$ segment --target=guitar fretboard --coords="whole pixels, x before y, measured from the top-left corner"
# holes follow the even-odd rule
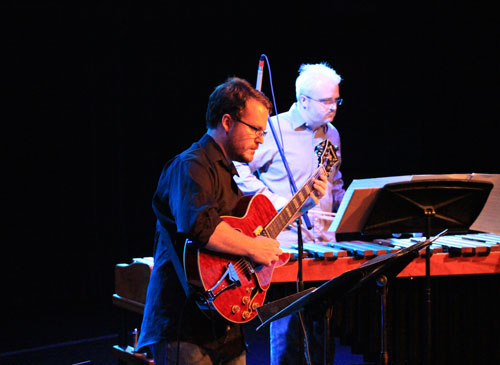
[[[264,230],[267,236],[271,238],[276,238],[279,234],[290,222],[294,216],[304,204],[313,190],[313,186],[316,180],[326,171],[322,165],[308,180],[291,199],[269,223]]]

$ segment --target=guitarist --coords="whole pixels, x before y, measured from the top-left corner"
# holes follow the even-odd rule
[[[342,101],[339,90],[340,77],[327,63],[301,65],[296,81],[296,101],[289,110],[271,118],[275,130],[297,187],[300,188],[317,168],[317,158],[314,151],[316,145],[323,140],[327,139],[337,147],[336,153],[340,162],[341,158],[339,131],[331,124]],[[248,195],[260,191],[272,201],[278,211],[292,196],[288,175],[273,136],[266,139],[255,155],[254,159],[249,164],[235,163],[239,176],[235,178],[241,190]],[[292,315],[271,323],[271,365],[286,364],[300,364],[303,360],[300,325],[297,315]],[[336,212],[344,195],[342,175],[338,163],[329,174],[326,195],[314,209],[320,211],[324,215]],[[308,317],[307,312],[306,319],[311,349],[311,363],[316,364],[332,363],[330,358],[326,363],[322,357],[323,339],[322,329],[323,317],[307,321]],[[304,242],[332,241],[336,238],[333,233],[327,231],[332,220],[313,219],[313,213],[308,216],[314,224],[314,230],[302,230]],[[279,235],[278,239],[283,247],[297,244],[298,236],[296,226],[292,226]],[[281,297],[292,293],[286,292],[276,295]],[[314,207],[306,203],[303,210]],[[290,291],[296,291],[295,285],[291,285]],[[333,342],[329,352],[334,353]]]
[[[149,284],[140,336],[136,350],[140,351],[148,345],[153,354],[155,365],[170,364],[245,364],[246,359],[244,342],[240,326],[228,322],[215,315],[211,320],[201,312],[193,300],[185,296],[184,278],[179,276],[172,253],[182,259],[182,251],[186,237],[208,250],[245,257],[257,264],[271,265],[282,252],[278,241],[262,236],[251,238],[234,229],[222,220],[221,216],[230,215],[242,194],[233,179],[236,171],[231,161],[250,162],[260,144],[264,143],[264,136],[271,105],[268,99],[243,79],[231,78],[214,89],[209,98],[206,115],[207,133],[187,150],[172,159],[163,169],[153,201],[153,208],[158,220],[154,257],[154,265]],[[316,202],[324,195],[326,186],[325,178],[316,182],[311,198]]]

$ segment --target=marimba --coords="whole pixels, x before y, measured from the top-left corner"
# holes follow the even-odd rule
[[[500,321],[494,313],[500,304],[498,297],[500,285],[500,236],[480,233],[461,235],[442,236],[430,246],[431,255],[430,260],[432,311],[432,339],[433,363],[498,363],[500,352],[497,346]],[[423,360],[425,316],[425,277],[426,270],[425,249],[418,257],[399,273],[397,279],[390,281],[386,324],[390,334],[389,349],[392,364],[421,364]],[[323,245],[304,244],[304,251],[306,256],[303,260],[303,279],[306,283],[316,281],[315,285],[353,269],[373,258],[411,245],[422,238],[399,238],[391,237],[370,242],[356,241],[330,243]],[[352,352],[365,355],[365,360],[375,362],[379,359],[380,343],[380,296],[376,285],[372,287],[360,289],[341,299],[334,309],[335,335],[343,342],[351,346]],[[284,283],[296,280],[298,264],[296,259],[275,270],[273,283]],[[290,251],[297,258],[298,253],[295,248]]]
[[[433,285],[433,297],[438,304],[437,312],[453,313],[457,310],[464,311],[465,307],[490,309],[493,316],[487,323],[496,328],[498,321],[495,315],[495,308],[490,308],[495,302],[490,299],[489,304],[481,302],[492,295],[487,291],[498,291],[498,286],[487,287],[499,284],[500,262],[500,235],[477,233],[443,236],[431,244],[430,275],[437,280]],[[303,279],[306,282],[324,282],[355,268],[377,256],[388,254],[413,244],[422,238],[401,238],[391,237],[367,242],[363,241],[333,242],[322,244],[304,244]],[[418,283],[418,278],[425,276],[425,261],[424,252],[399,273],[398,280],[394,280],[391,291],[390,302],[393,314],[390,325],[395,343],[391,343],[390,350],[394,359],[420,359],[418,349],[422,342],[417,339],[422,315],[420,305],[423,299],[420,294],[422,288]],[[340,305],[341,313],[335,313],[337,335],[351,346],[354,352],[364,354],[368,360],[378,356],[378,347],[379,303],[374,287],[372,291],[355,293],[343,299]],[[113,297],[113,304],[142,315],[149,278],[154,262],[151,257],[133,259],[132,263],[115,265],[115,293]],[[298,263],[298,248],[290,248],[291,260],[286,265],[276,268],[273,275],[273,284],[296,282]],[[115,346],[113,350],[121,359],[138,363],[151,364],[151,360],[146,358],[141,354],[134,354],[130,347]],[[476,294],[470,297],[460,291],[465,299],[458,295],[455,286],[470,286]],[[435,320],[435,329],[440,331],[449,324],[447,318],[444,323]],[[479,331],[469,316],[474,314],[469,312],[466,323],[469,329],[474,327],[474,331]],[[448,347],[453,346],[453,342],[441,339],[437,344]],[[477,326],[488,332],[488,326],[483,322],[478,322]],[[415,316],[415,323],[408,316]],[[400,341],[408,341],[404,345]],[[449,353],[442,348],[444,354]],[[461,343],[463,338],[456,342]]]
[[[322,244],[308,243],[304,245],[303,269],[304,281],[325,281],[333,278],[357,267],[374,257],[394,252],[409,246],[424,238],[386,238],[367,242],[362,241],[334,242]],[[500,273],[500,235],[481,233],[474,234],[445,236],[441,237],[431,244],[431,276],[450,275],[493,274]],[[115,265],[115,288],[114,303],[125,308],[140,313],[143,308],[149,278],[153,265],[153,257],[134,258],[132,263]],[[288,264],[274,269],[273,283],[296,282],[298,248],[283,249],[290,253],[291,258]],[[397,277],[416,277],[425,275],[425,262],[424,251],[419,258],[414,259]]]
[[[384,239],[377,239],[372,242],[357,241],[341,242],[334,242],[322,244],[304,244],[303,275],[303,281],[325,281],[357,267],[374,257],[394,252],[409,246],[424,238],[386,238]],[[431,255],[431,276],[450,275],[492,274],[500,272],[500,235],[480,233],[476,234],[471,233],[463,235],[442,236],[430,245]],[[291,254],[292,260],[286,265],[275,269],[272,282],[292,282],[296,280],[298,249],[296,248],[284,249]],[[419,258],[414,259],[397,277],[416,277],[425,275],[425,259],[423,250]]]

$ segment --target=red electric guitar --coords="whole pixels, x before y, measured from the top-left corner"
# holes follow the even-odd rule
[[[192,242],[187,239],[184,251],[184,269],[188,283],[197,288],[198,298],[198,306],[205,311],[215,311],[229,321],[237,323],[244,323],[253,319],[257,314],[256,308],[264,304],[266,292],[270,285],[274,268],[286,264],[289,259],[289,253],[283,253],[275,264],[271,266],[257,265],[243,257],[221,254],[204,249],[200,249]],[[281,231],[288,225],[308,198],[313,189],[314,182],[323,174],[328,174],[338,161],[335,149],[329,140],[325,140],[316,146],[315,151],[319,159],[319,168],[293,197],[287,205],[278,213],[268,198],[262,194],[243,198],[239,203],[239,211],[244,213],[241,217],[225,216],[221,218],[234,228],[251,237],[262,235],[275,239]]]

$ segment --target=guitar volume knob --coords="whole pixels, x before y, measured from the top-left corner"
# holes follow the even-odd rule
[[[240,307],[237,305],[233,305],[231,308],[232,315],[233,314],[235,314],[239,312],[240,311]]]
[[[243,296],[241,300],[243,305],[247,305],[248,304],[250,300],[249,296]]]

